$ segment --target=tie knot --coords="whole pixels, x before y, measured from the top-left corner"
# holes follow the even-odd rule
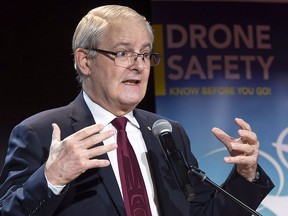
[[[127,118],[125,117],[118,117],[116,118],[111,122],[113,126],[117,129],[117,131],[121,130],[125,130],[127,122]]]

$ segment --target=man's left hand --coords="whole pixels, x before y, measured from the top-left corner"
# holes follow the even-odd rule
[[[242,176],[249,181],[251,181],[255,178],[256,174],[257,165],[259,150],[259,142],[255,133],[251,129],[250,125],[243,120],[239,118],[235,118],[235,122],[240,128],[238,131],[239,138],[234,138],[226,134],[225,132],[218,128],[213,128],[212,131],[216,138],[222,142],[226,147],[230,154],[230,156],[224,157],[224,161],[227,163],[236,165],[238,173]]]

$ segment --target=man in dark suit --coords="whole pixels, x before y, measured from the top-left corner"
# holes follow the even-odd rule
[[[164,117],[135,108],[145,95],[151,66],[158,65],[161,55],[152,52],[153,36],[151,27],[144,17],[129,8],[120,6],[104,6],[91,10],[78,24],[73,39],[73,47],[76,71],[83,89],[75,100],[66,106],[42,112],[25,120],[15,127],[11,134],[8,151],[0,180],[0,201],[1,215],[70,215],[92,215],[144,215],[184,216],[193,215],[250,215],[246,211],[222,194],[217,192],[193,176],[190,178],[193,185],[195,196],[191,203],[187,202],[184,195],[179,190],[166,162],[165,157],[156,137],[151,133],[153,122]],[[226,190],[254,209],[256,208],[273,187],[273,183],[257,163],[259,144],[257,137],[248,124],[241,119],[235,119],[236,124],[240,127],[239,138],[235,139],[216,127],[211,131],[229,150],[231,157],[224,158],[226,162],[236,165],[223,185]],[[123,200],[127,193],[124,186],[116,149],[121,147],[117,141],[117,133],[113,121],[124,116],[128,121],[126,130],[137,159],[131,166],[139,165],[148,202],[144,208],[134,214]],[[167,119],[171,123],[173,130],[172,134],[177,143],[177,147],[184,155],[189,165],[198,166],[197,162],[190,150],[189,140],[182,126],[177,122]],[[142,201],[136,200],[137,205]]]

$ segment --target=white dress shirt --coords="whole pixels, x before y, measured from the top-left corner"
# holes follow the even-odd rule
[[[140,127],[137,121],[133,115],[133,112],[131,112],[125,115],[128,120],[126,127],[127,136],[133,148],[137,158],[142,174],[145,184],[149,201],[151,212],[153,216],[158,216],[157,203],[155,195],[154,190],[153,184],[150,172],[149,166],[146,155],[147,153],[147,149],[141,132]],[[87,94],[83,92],[84,99],[93,116],[94,119],[97,124],[100,123],[104,125],[104,130],[111,129],[115,131],[115,135],[104,141],[104,145],[113,143],[117,143],[117,131],[111,123],[111,122],[116,116],[111,113],[92,101]],[[118,184],[122,195],[122,190],[119,171],[117,159],[117,150],[114,150],[107,153]]]

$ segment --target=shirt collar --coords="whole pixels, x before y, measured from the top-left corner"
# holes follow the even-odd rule
[[[98,122],[104,125],[104,127],[108,125],[116,116],[99,105],[92,101],[90,97],[83,91],[83,94],[84,100],[86,103],[88,107],[91,112],[96,123],[98,123]],[[130,112],[124,115],[129,121],[131,125],[132,125],[137,128],[140,128],[139,124],[133,114],[133,111]]]

